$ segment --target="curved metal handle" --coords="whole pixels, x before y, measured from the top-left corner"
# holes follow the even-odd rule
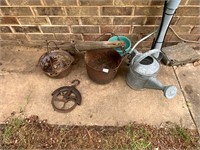
[[[107,34],[110,34],[111,36],[115,35],[113,36],[117,36],[115,33],[111,32],[106,32],[96,38],[95,41],[96,41]]]
[[[122,63],[128,56],[128,54],[124,55],[121,59],[121,60],[119,64],[114,70],[114,72],[117,72],[119,68]]]
[[[51,52],[52,50],[49,49],[49,47],[50,43],[54,43],[54,44],[56,47],[56,49],[59,49],[56,43],[57,42],[51,41],[47,41],[47,52]]]
[[[71,82],[73,84],[71,85],[75,87],[80,84],[80,80],[76,79]]]
[[[139,57],[134,63],[134,67],[136,67],[142,60],[151,55],[156,53],[160,53],[161,51],[157,49],[152,49],[154,50],[151,50],[147,52],[146,52],[140,56]],[[133,60],[132,58],[131,64],[133,64]]]

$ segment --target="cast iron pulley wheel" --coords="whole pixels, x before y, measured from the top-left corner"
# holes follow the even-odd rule
[[[72,111],[76,106],[81,104],[81,96],[80,92],[74,87],[80,83],[80,81],[76,80],[75,79],[72,83],[78,82],[77,83],[71,86],[67,86],[61,87],[56,90],[52,93],[52,102],[51,102],[54,109],[54,110],[59,112],[66,113]]]

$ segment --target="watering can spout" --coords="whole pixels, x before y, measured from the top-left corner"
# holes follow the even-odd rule
[[[144,88],[155,89],[159,90],[163,90],[164,88],[164,87],[161,82],[154,77],[151,77],[146,83],[144,86]]]
[[[169,86],[163,86],[161,82],[154,77],[151,77],[146,83],[144,86],[144,88],[154,89],[161,90],[163,91],[164,95],[167,99],[171,99],[174,98],[177,92],[177,88],[176,87],[171,85]]]

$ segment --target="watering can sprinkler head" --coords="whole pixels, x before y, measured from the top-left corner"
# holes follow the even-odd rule
[[[161,82],[160,84],[160,81],[155,78],[157,77],[153,77],[149,78],[149,80],[144,84],[144,88],[152,89],[161,90],[162,90],[164,95],[167,99],[171,99],[175,97],[177,92],[177,88],[174,86],[173,85],[163,86]]]

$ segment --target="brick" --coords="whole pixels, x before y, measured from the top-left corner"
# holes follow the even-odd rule
[[[147,19],[145,23],[143,24],[148,25],[160,25],[161,21],[162,18],[160,17],[147,17]],[[178,21],[178,17],[173,17],[170,24],[171,25],[177,24],[175,23]]]
[[[36,33],[41,31],[39,30],[38,26],[12,26],[12,28],[13,28],[15,32],[28,33],[32,33],[36,32]]]
[[[147,0],[115,0],[114,3],[114,5],[118,5],[122,6],[127,5],[148,5],[149,1]]]
[[[26,36],[24,35],[26,34],[0,34],[0,35],[3,41],[4,40],[27,40]]]
[[[157,29],[157,27],[154,27],[150,26],[152,27],[142,26],[138,26],[134,27],[133,33],[141,34],[146,35],[151,33]]]
[[[175,15],[176,16],[198,16],[200,11],[200,7],[179,7],[176,12]]]
[[[147,17],[147,19],[144,24],[145,25],[159,25],[161,21],[162,18],[160,17]]]
[[[109,5],[113,5],[113,0],[80,0],[80,5],[83,6],[96,6]]]
[[[49,24],[46,19],[45,17],[18,17],[19,22],[23,25],[48,25]]]
[[[94,35],[90,34],[83,34],[84,41],[95,41],[93,40],[102,41],[106,41],[112,36],[109,34],[107,34],[103,36],[100,36],[103,34],[94,34],[96,35],[92,34]]]
[[[185,35],[179,34],[180,37],[184,39],[194,41],[198,41],[200,39],[200,35],[198,34],[190,34],[192,35],[184,34]],[[172,35],[172,38],[171,36],[170,41],[181,41],[179,42],[183,41],[176,36],[177,35]]]
[[[143,24],[143,23],[145,19],[145,17],[114,17],[113,24],[118,25],[139,25]]]
[[[112,24],[112,18],[108,17],[81,17],[82,23],[84,25],[99,25]]]
[[[73,5],[77,5],[77,1],[75,0],[45,0],[46,4],[49,6],[66,6]]]
[[[19,45],[19,42],[17,40],[0,40],[0,47],[6,45],[4,46],[11,45],[15,46]],[[0,36],[1,38],[1,34]]]
[[[132,9],[134,8],[130,7],[103,7],[101,10],[101,15],[115,16],[116,15],[131,15],[132,13]]]
[[[99,33],[99,27],[97,26],[72,26],[71,29],[72,27],[72,32],[75,33]]]
[[[187,4],[188,5],[200,5],[200,1],[198,0],[189,0]]]
[[[135,34],[130,34],[126,35],[123,36],[127,36],[125,37],[129,38],[130,41],[134,44],[139,40],[138,36]],[[136,42],[133,42],[134,41]]]
[[[142,39],[144,37],[149,34],[158,29],[158,27],[151,27],[153,26],[149,27],[145,26],[144,27],[140,26],[140,27],[138,26],[136,27],[134,27],[133,32],[134,35],[135,33],[138,37],[138,40]],[[165,37],[164,41],[169,41],[170,37],[171,39],[172,31],[170,30],[168,30]],[[153,40],[155,36],[155,34],[153,35],[144,41],[153,41]]]
[[[168,29],[164,40],[165,41],[170,41],[170,40],[173,34],[174,36],[174,33],[169,29],[169,31]]]
[[[174,16],[171,21],[170,25],[175,25],[177,23],[179,18]],[[159,23],[160,25],[160,22]]]
[[[14,17],[0,17],[0,24],[19,24],[16,18]]]
[[[19,6],[24,5],[22,6],[27,5],[41,5],[41,1],[39,0],[7,0],[10,5],[12,6],[19,5]]]
[[[191,29],[191,27],[175,26],[171,26],[175,31],[177,33],[183,33],[187,34],[188,32],[188,35]]]
[[[136,47],[140,49],[147,48],[150,50],[150,49],[152,45],[152,41],[144,41],[142,42]]]
[[[0,6],[7,6],[7,4],[5,0],[0,0]]]
[[[191,34],[200,34],[200,27],[195,27],[191,30]]]
[[[28,41],[23,41],[21,45],[24,46],[22,45],[27,45],[25,46],[29,45],[29,46],[41,49],[41,48],[46,47],[46,41],[44,40],[32,40]]]
[[[54,36],[52,35],[54,34],[28,34],[27,37],[31,40],[44,40],[42,41],[49,40],[55,40]]]
[[[137,41],[136,42],[146,36],[148,34],[139,33],[141,34],[133,32],[133,34],[137,35]],[[153,41],[154,37],[155,36],[151,36],[144,41]]]
[[[60,16],[65,15],[64,10],[64,8],[60,7],[36,7],[35,6],[34,11],[37,11],[38,15],[46,15],[50,16],[53,15],[51,16],[57,15],[55,16],[60,15],[62,15]]]
[[[51,26],[46,27],[42,26],[41,28],[44,33],[69,33],[69,28],[65,26],[55,26],[51,27]]]
[[[52,24],[55,25],[78,25],[79,23],[79,18],[77,17],[49,17]]]
[[[7,26],[0,26],[0,33],[11,33],[12,32],[10,28]]]
[[[180,17],[180,18],[177,23],[177,25],[200,25],[200,17]]]
[[[29,7],[2,7],[1,10],[3,15],[16,16],[28,16],[32,15],[32,13]]]
[[[187,1],[188,0],[181,0],[180,5],[185,5]]]
[[[134,12],[135,15],[144,16],[162,16],[162,9],[164,8],[160,7],[136,7],[135,10],[135,14]]]
[[[68,16],[97,16],[98,14],[98,7],[66,7],[66,11]]]
[[[66,41],[77,40],[75,41],[79,40],[83,40],[82,35],[80,34],[60,34],[56,33],[55,36],[57,40],[62,41]]]
[[[101,29],[101,33],[112,32],[118,34],[129,33],[129,32],[131,28],[131,26],[102,26]]]
[[[150,3],[150,5],[160,5],[164,6],[164,3],[166,3],[162,0],[151,0]]]

